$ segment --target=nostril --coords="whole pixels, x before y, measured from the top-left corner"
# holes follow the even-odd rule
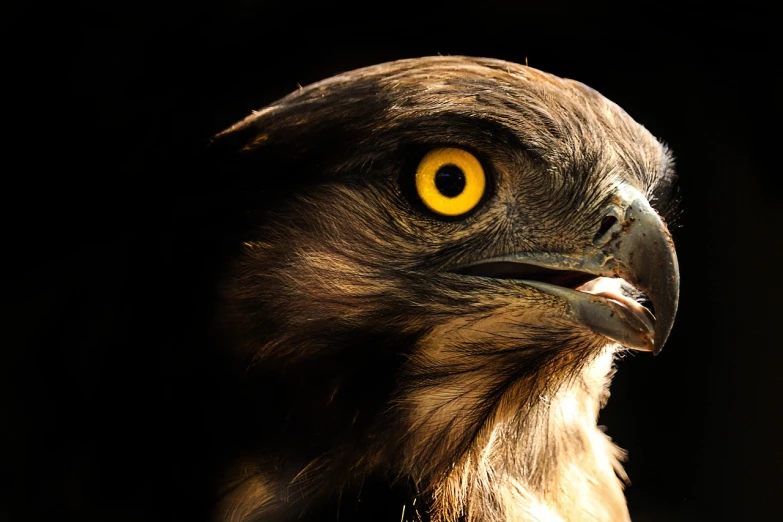
[[[610,230],[619,220],[613,215],[608,215],[603,218],[601,222],[600,227],[598,231],[595,235],[593,239],[593,243],[599,243]]]

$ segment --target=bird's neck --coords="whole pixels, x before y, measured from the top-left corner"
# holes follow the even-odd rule
[[[555,393],[541,397],[521,423],[519,417],[498,422],[482,436],[480,442],[453,465],[448,473],[438,478],[423,480],[412,477],[422,494],[410,498],[402,513],[426,513],[432,522],[583,522],[621,522],[630,520],[623,492],[621,462],[623,454],[597,426],[597,414],[608,396],[608,386],[612,373],[613,348],[608,349],[585,367],[580,376],[559,387]],[[221,506],[217,518],[221,522],[309,520],[308,513],[315,514],[322,510],[305,507],[290,490],[291,478],[284,478],[268,469],[248,465],[242,469]],[[400,497],[388,501],[389,520],[400,520]],[[324,473],[319,480],[330,481],[330,473]],[[348,494],[342,499],[347,504]],[[347,520],[359,519],[341,516]]]
[[[613,348],[608,349],[584,369],[580,378],[563,385],[553,396],[540,396],[540,405],[528,414],[524,423],[516,419],[498,423],[490,430],[477,450],[468,453],[433,489],[432,521],[442,522],[462,519],[479,522],[533,521],[538,522],[568,522],[572,521],[613,522],[630,520],[623,492],[624,473],[620,464],[624,454],[597,425],[598,412],[608,397],[608,387],[612,374]]]

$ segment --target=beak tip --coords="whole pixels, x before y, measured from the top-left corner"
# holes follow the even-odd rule
[[[660,320],[656,321],[656,330],[653,345],[653,354],[657,355],[661,352],[671,333],[676,313],[677,298],[675,297],[671,302],[675,307],[673,311],[667,314],[660,316]]]

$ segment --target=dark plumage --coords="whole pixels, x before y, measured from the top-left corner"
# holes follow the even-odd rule
[[[220,173],[238,179],[247,226],[241,253],[225,277],[220,319],[226,345],[242,370],[242,412],[236,453],[216,515],[219,520],[322,520],[355,511],[363,483],[380,478],[411,496],[388,502],[389,520],[412,519],[620,521],[628,519],[621,483],[620,452],[596,426],[597,412],[606,399],[614,354],[625,346],[658,351],[665,340],[676,312],[678,274],[674,252],[664,225],[646,202],[665,206],[673,170],[667,149],[614,104],[583,84],[503,61],[457,57],[434,57],[384,64],[340,75],[297,91],[219,134],[212,147]],[[429,208],[416,183],[417,165],[429,151],[445,147],[467,151],[483,165],[487,183],[476,206],[457,216],[440,215]],[[606,279],[580,287],[599,276],[621,276],[651,296],[659,316],[654,331],[648,314]],[[465,181],[448,175],[452,193],[458,193]]]

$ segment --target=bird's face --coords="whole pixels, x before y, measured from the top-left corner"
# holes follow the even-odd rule
[[[217,142],[237,151],[238,163],[259,194],[267,187],[260,219],[227,286],[227,307],[242,347],[262,376],[277,389],[279,419],[269,419],[290,442],[296,429],[315,430],[301,463],[323,458],[334,464],[361,445],[363,458],[346,466],[346,474],[387,464],[398,472],[430,477],[444,472],[462,456],[486,444],[495,426],[506,425],[518,439],[545,446],[535,429],[549,413],[548,399],[577,388],[593,398],[604,394],[604,375],[618,346],[657,352],[667,338],[677,307],[677,260],[665,226],[648,201],[661,197],[672,177],[666,149],[617,106],[586,86],[501,61],[442,57],[397,62],[339,76],[290,95],[219,135]],[[632,285],[652,299],[657,319],[635,302]]]

